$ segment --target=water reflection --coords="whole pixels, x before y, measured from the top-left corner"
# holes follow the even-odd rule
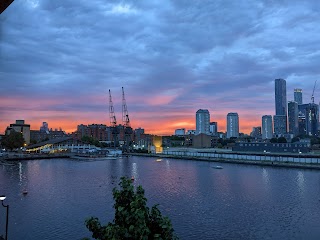
[[[305,184],[304,173],[301,171],[300,170],[297,174],[297,183],[299,188],[299,192],[302,194],[304,191]]]
[[[318,200],[320,192],[319,172],[305,170],[224,164],[222,169],[213,169],[211,163],[186,160],[163,159],[158,163],[155,158],[133,157],[126,159],[99,161],[48,160],[42,161],[29,161],[18,163],[14,166],[7,166],[0,168],[0,190],[7,195],[12,207],[10,229],[14,229],[10,239],[14,240],[43,239],[80,239],[89,235],[84,225],[84,219],[90,216],[97,216],[105,223],[113,219],[113,205],[112,190],[117,184],[121,176],[135,177],[134,185],[142,185],[145,190],[148,201],[148,206],[159,203],[163,214],[171,218],[174,227],[181,239],[312,239],[319,239],[320,233],[318,226],[320,219],[320,205]],[[29,191],[27,197],[22,197],[21,192],[25,186]]]

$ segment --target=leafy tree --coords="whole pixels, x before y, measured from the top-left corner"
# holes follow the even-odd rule
[[[300,138],[298,137],[294,137],[293,139],[292,137],[291,143],[299,142],[300,140]]]
[[[287,141],[285,137],[279,137],[278,139],[278,143],[287,143]]]
[[[312,137],[311,140],[311,145],[318,144],[319,144],[319,138],[315,137]]]
[[[150,212],[148,207],[146,206],[147,200],[144,195],[144,190],[140,185],[135,190],[130,179],[122,177],[119,185],[121,189],[119,190],[115,188],[113,190],[113,197],[115,201],[114,207],[115,209],[115,216],[113,222],[109,222],[106,226],[101,226],[98,218],[92,217],[86,220],[86,226],[92,234],[92,238],[101,240],[118,239],[126,239],[130,240],[141,239],[163,239],[165,240],[178,239],[175,235],[170,219],[162,216],[160,211],[156,205],[153,206]]]
[[[278,143],[278,139],[276,138],[271,138],[270,141],[270,143]]]
[[[23,136],[21,132],[17,132],[13,130],[11,130],[9,135],[6,135],[2,141],[2,145],[6,148],[11,150],[14,149],[19,148],[23,146],[25,142]]]
[[[87,144],[95,145],[95,146],[99,147],[101,146],[99,141],[95,139],[92,137],[87,136],[83,136],[81,139],[81,141]]]

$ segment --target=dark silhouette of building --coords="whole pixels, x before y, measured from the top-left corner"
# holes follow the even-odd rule
[[[295,136],[299,134],[298,116],[298,103],[294,101],[289,101],[288,104],[288,117],[289,133],[294,135]]]

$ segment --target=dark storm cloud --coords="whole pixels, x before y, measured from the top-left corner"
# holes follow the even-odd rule
[[[35,108],[40,111],[48,110],[77,112],[81,110],[103,112],[108,104],[108,88],[112,89],[115,105],[121,110],[121,86],[125,86],[130,112],[140,112],[147,111],[156,115],[158,111],[176,113],[182,111],[194,113],[198,108],[210,108],[216,111],[233,109],[245,112],[255,107],[254,103],[259,103],[266,114],[273,114],[273,82],[275,78],[286,78],[288,88],[288,101],[292,96],[293,87],[303,87],[306,96],[311,96],[314,80],[319,77],[320,71],[318,65],[320,58],[320,18],[318,1],[284,1],[261,0],[218,1],[200,0],[191,1],[179,0],[146,1],[62,0],[15,0],[0,17],[0,72],[1,84],[0,93],[1,99],[22,98],[20,99],[50,100],[50,103]],[[2,100],[1,109],[8,111]],[[10,104],[11,111],[19,107]]]

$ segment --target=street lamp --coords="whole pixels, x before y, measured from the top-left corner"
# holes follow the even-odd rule
[[[4,205],[3,201],[7,198],[6,197],[5,195],[1,195],[0,197],[1,203],[2,201],[2,206],[6,208],[6,229],[5,240],[9,239],[8,238],[8,223],[9,209],[9,205]]]

